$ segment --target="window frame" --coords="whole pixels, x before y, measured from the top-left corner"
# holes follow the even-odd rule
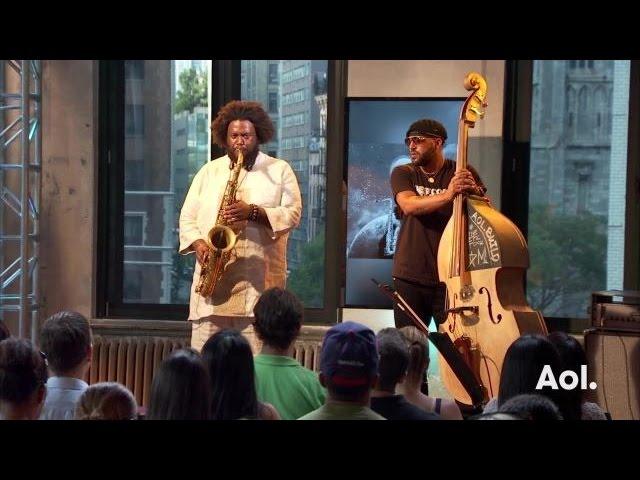
[[[533,82],[533,60],[512,60],[505,63],[505,91],[503,137],[503,154],[501,186],[502,190],[502,212],[514,222],[528,240],[530,162]],[[625,268],[623,285],[625,290],[640,290],[640,254],[637,247],[637,240],[640,236],[640,144],[638,137],[640,129],[640,61],[632,60],[631,67],[629,101],[627,169],[627,196],[625,220]],[[544,316],[549,331],[558,330],[580,333],[591,325],[591,318],[552,317]]]
[[[96,318],[187,320],[189,304],[137,303],[127,303],[123,302],[124,248],[124,218],[125,166],[124,162],[125,102],[125,60],[98,61],[98,202],[97,213],[98,219],[96,281]],[[305,308],[305,323],[332,324],[338,320],[338,301],[340,289],[338,273],[340,267],[341,203],[342,194],[341,190],[343,155],[344,100],[347,90],[347,60],[328,60],[328,78],[327,143],[326,157],[332,159],[326,163],[326,202],[324,300],[322,308]],[[213,116],[228,101],[240,98],[241,60],[212,60],[212,87],[211,110]],[[215,158],[225,153],[212,142],[211,155]]]

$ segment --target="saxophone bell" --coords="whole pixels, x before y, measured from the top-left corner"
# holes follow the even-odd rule
[[[229,227],[225,225],[215,225],[209,232],[208,237],[211,250],[212,249],[221,252],[226,252],[231,250],[235,245],[237,238],[236,233]]]

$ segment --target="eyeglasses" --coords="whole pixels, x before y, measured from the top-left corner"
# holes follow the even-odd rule
[[[411,142],[413,142],[417,145],[424,143],[427,139],[434,139],[439,138],[441,137],[433,136],[410,136],[405,138],[405,144],[408,148],[410,146]]]
[[[48,361],[47,356],[44,352],[40,351],[39,352],[39,353],[44,362],[45,366],[49,367],[48,366]]]
[[[229,135],[229,138],[234,142],[241,138],[245,141],[249,141],[252,137],[256,136],[255,134],[245,133],[240,134],[234,133]]]

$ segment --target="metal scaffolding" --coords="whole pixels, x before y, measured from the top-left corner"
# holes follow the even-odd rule
[[[19,329],[11,333],[21,338],[37,339],[39,325],[39,219],[40,215],[42,146],[41,135],[41,62],[36,60],[0,60],[0,69],[0,313],[3,318],[15,317]]]

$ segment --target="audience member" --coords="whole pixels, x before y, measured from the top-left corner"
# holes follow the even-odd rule
[[[326,393],[320,383],[316,373],[304,367],[293,358],[295,341],[300,332],[303,315],[303,307],[294,294],[280,288],[276,287],[266,290],[260,297],[253,310],[255,318],[254,329],[262,345],[261,352],[254,359],[258,400],[273,404],[283,419],[288,420],[296,419],[320,407],[325,401]]]
[[[54,420],[60,420],[73,419],[77,403],[81,395],[89,387],[85,380],[91,363],[92,351],[91,329],[89,323],[85,317],[79,313],[71,311],[61,311],[51,316],[45,321],[40,333],[40,348],[46,354],[51,375],[47,382],[47,397],[41,415],[41,419]]]
[[[501,373],[498,396],[488,402],[484,409],[484,413],[496,412],[507,400],[521,394],[540,394],[549,398],[559,409],[564,419],[572,418],[571,409],[568,402],[568,398],[565,390],[559,389],[554,390],[549,386],[545,386],[538,390],[536,388],[543,372],[544,366],[548,364],[557,380],[562,369],[560,357],[555,347],[545,336],[537,334],[526,334],[515,340],[507,350],[503,364]]]
[[[0,342],[0,419],[13,420],[36,420],[40,414],[46,395],[47,368],[44,356],[34,348],[28,340],[13,338],[8,338]]]
[[[537,394],[521,394],[510,398],[499,408],[498,412],[517,416],[525,420],[541,421],[556,420],[562,420],[562,416],[557,406],[547,397]]]
[[[450,399],[431,397],[422,393],[421,389],[429,364],[429,354],[428,337],[414,326],[408,326],[398,329],[405,339],[408,346],[409,354],[409,362],[407,374],[405,381],[399,384],[397,389],[398,393],[403,394],[407,400],[425,411],[438,414],[442,419],[449,420],[462,420],[462,415],[460,409],[454,400]]]
[[[154,375],[146,418],[150,420],[205,420],[210,418],[211,400],[211,390],[208,373],[202,359],[195,349],[186,348],[174,352],[166,359],[162,363]]]
[[[246,338],[237,330],[225,329],[216,333],[207,340],[202,349],[202,356],[208,369],[211,387],[212,401],[211,418],[215,420],[226,420],[249,419],[272,420],[280,419],[278,412],[272,405],[258,401],[255,382],[255,374],[252,350]]]
[[[378,379],[378,355],[374,332],[366,326],[348,320],[330,328],[325,335],[321,352],[319,380],[321,384],[327,389],[328,394],[324,405],[300,418],[300,420],[385,420],[383,417],[369,408],[371,391]]]
[[[407,344],[401,333],[395,328],[386,328],[379,331],[376,337],[379,356],[379,374],[377,382],[371,396],[371,409],[389,420],[429,420],[440,419],[439,415],[425,411],[407,401],[403,395],[396,393],[396,387],[405,381],[409,362],[409,353]]]
[[[558,351],[563,365],[563,370],[571,370],[580,378],[582,365],[587,366],[587,360],[586,355],[578,340],[572,336],[560,331],[550,333],[548,337]],[[569,400],[574,416],[583,420],[606,420],[607,418],[604,412],[597,403],[589,402],[585,399],[586,390],[582,390],[579,384],[575,389],[568,392]]]
[[[75,414],[75,419],[80,420],[132,420],[137,419],[137,404],[133,395],[127,388],[120,384],[115,382],[102,382],[91,385],[83,392],[78,401]]]

